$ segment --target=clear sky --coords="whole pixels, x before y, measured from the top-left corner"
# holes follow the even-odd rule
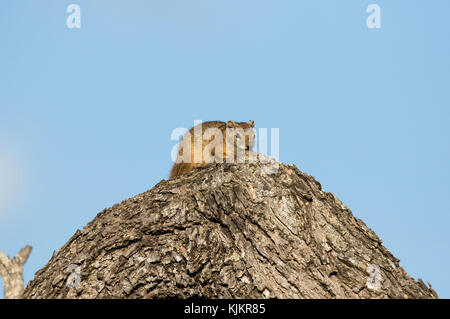
[[[429,281],[441,297],[450,298],[450,185],[450,18],[450,0],[398,0],[307,0],[122,0],[2,0],[0,4],[0,250],[13,257],[25,245],[33,245],[33,250],[25,267],[25,282],[29,280],[74,233],[94,218],[100,210],[145,191],[167,177],[171,166],[170,151],[176,142],[169,138],[176,127],[192,127],[194,120],[254,120],[257,128],[280,128],[280,162],[292,163],[321,182],[325,190],[334,193],[383,240],[384,244],[400,261],[400,265],[414,278]],[[81,29],[68,29],[66,7],[73,2],[81,7]],[[366,24],[368,5],[375,3],[381,7],[381,29],[369,29]]]

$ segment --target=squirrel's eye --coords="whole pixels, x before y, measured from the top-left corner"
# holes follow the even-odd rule
[[[239,133],[236,133],[235,137],[236,135],[236,138],[240,139],[240,137],[241,137]]]

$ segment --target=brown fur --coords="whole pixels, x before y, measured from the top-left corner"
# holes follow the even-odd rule
[[[177,162],[174,164],[170,173],[170,178],[174,178],[190,171],[197,167],[204,165],[218,157],[225,161],[232,154],[237,154],[237,149],[238,139],[245,138],[245,141],[239,140],[243,143],[242,147],[245,147],[246,151],[250,150],[253,146],[254,142],[254,136],[253,132],[254,122],[238,122],[228,121],[227,123],[219,121],[211,121],[207,122],[201,123],[201,145],[200,149],[200,139],[195,140],[195,129],[200,127],[198,125],[190,129],[188,134],[184,136],[178,150]],[[212,148],[211,153],[204,154],[204,149],[214,140],[214,136],[207,138],[204,134],[206,130],[211,129],[217,129],[221,132],[223,137],[222,144],[222,154],[215,154],[218,149]],[[191,154],[190,159],[187,163],[182,161],[183,153],[183,149],[182,148],[183,142],[190,145]],[[230,149],[231,142],[227,142],[227,128],[232,132],[232,136],[234,143],[234,150]],[[252,133],[242,135],[242,130],[238,137],[237,133],[241,129]],[[194,154],[197,154],[197,158],[194,159]],[[190,134],[190,142],[188,139]],[[197,159],[197,164],[195,161]]]

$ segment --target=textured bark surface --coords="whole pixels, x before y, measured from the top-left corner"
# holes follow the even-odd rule
[[[27,246],[22,249],[19,252],[12,260],[7,255],[0,251],[0,275],[3,279],[4,293],[4,299],[17,299],[21,298],[24,290],[23,271],[23,267],[27,260],[31,252],[32,248],[31,246]]]
[[[349,209],[331,193],[325,192],[314,178],[299,171],[295,166],[281,164],[275,173],[269,175],[265,164],[211,164],[172,180],[163,180],[152,189],[101,212],[81,230],[77,231],[63,247],[57,251],[45,267],[36,273],[34,280],[30,281],[24,293],[25,298],[157,298],[176,297],[243,298],[439,298],[433,289],[410,277],[400,265],[398,260],[383,246],[381,239],[360,220],[354,217]]]

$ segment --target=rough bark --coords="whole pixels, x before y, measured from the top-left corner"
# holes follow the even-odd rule
[[[4,299],[21,299],[24,289],[23,271],[23,267],[27,260],[31,252],[32,248],[31,246],[27,246],[22,249],[19,252],[12,260],[7,255],[0,251],[0,275],[3,279],[4,293]]]
[[[102,211],[81,230],[77,231],[63,247],[57,251],[44,268],[38,271],[25,290],[25,298],[165,298],[169,297],[248,298],[438,298],[436,292],[421,281],[412,279],[399,264],[398,260],[384,247],[380,238],[359,219],[333,194],[322,190],[320,183],[294,166],[281,164],[276,172],[270,173],[265,163],[246,164],[211,164],[174,179],[162,181],[152,189]]]

